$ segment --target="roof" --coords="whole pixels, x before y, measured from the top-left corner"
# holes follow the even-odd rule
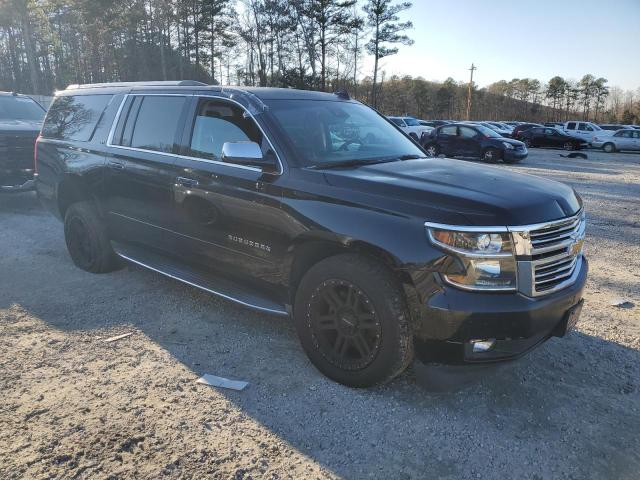
[[[2,91],[0,91],[0,95],[3,96],[9,96],[22,97],[26,97],[31,98],[27,96],[29,95],[20,94],[16,92]]]
[[[204,92],[209,91],[223,93],[248,93],[262,100],[286,99],[291,100],[347,100],[345,93],[332,93],[286,88],[260,87],[232,86],[207,85],[200,82],[188,80],[180,81],[123,82],[76,85],[70,85],[63,91],[57,92],[57,95],[77,94],[79,90],[86,94],[99,90],[103,93],[123,90],[127,92],[155,91],[165,89],[169,89],[173,91],[191,91]]]

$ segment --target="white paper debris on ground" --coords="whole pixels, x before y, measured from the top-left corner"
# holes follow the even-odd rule
[[[217,376],[208,374],[204,374],[203,376],[196,381],[196,383],[212,386],[226,388],[236,390],[243,390],[249,383],[245,381],[236,380],[232,380]]]
[[[127,333],[111,337],[104,340],[105,343],[110,343],[127,337],[133,334],[133,332],[128,332],[130,333]]]
[[[634,303],[622,298],[616,298],[609,304],[616,307],[627,309],[632,309],[635,305]]]

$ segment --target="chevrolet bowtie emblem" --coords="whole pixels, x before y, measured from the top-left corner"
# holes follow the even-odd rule
[[[576,239],[576,241],[572,244],[571,249],[571,255],[574,256],[578,255],[582,250],[584,242],[584,238],[580,238],[582,239]]]

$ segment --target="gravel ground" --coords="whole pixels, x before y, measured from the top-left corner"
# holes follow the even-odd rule
[[[423,388],[412,369],[387,386],[358,391],[329,382],[310,365],[298,344],[291,322],[258,314],[132,265],[113,274],[93,275],[74,268],[66,252],[61,223],[42,211],[32,193],[0,197],[0,478],[297,478],[525,478],[530,479],[639,478],[640,466],[640,155],[589,153],[589,160],[565,160],[557,151],[535,149],[525,163],[507,168],[569,182],[584,197],[589,221],[586,249],[592,266],[579,328],[565,339],[553,339],[523,359],[491,371],[466,387],[440,394]],[[250,386],[241,392],[217,389],[194,383],[205,372],[250,381]],[[107,344],[104,338],[130,331],[132,336]],[[617,297],[633,303],[631,309],[609,305]]]

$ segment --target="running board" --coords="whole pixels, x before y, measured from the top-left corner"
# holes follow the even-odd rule
[[[128,261],[218,296],[256,310],[282,316],[288,316],[287,307],[267,297],[254,288],[248,289],[236,282],[210,273],[197,270],[171,258],[134,246],[112,242],[113,247],[116,254]]]

